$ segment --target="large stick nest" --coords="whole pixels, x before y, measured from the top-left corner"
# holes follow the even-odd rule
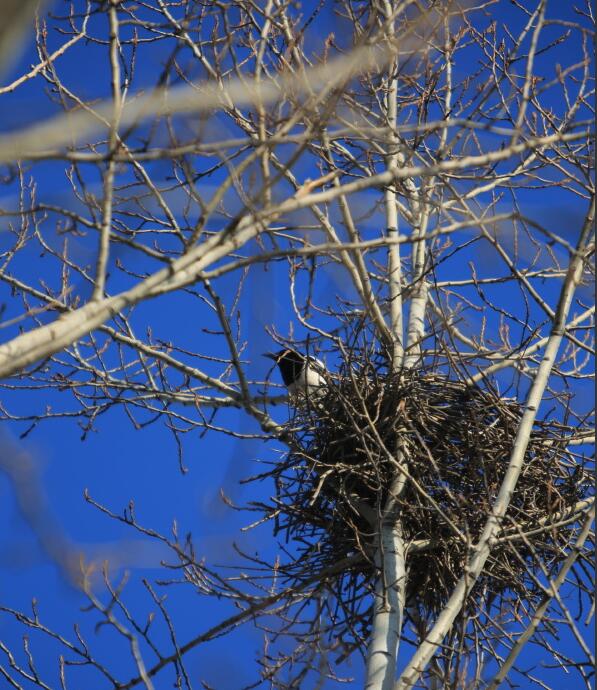
[[[347,582],[356,597],[364,582],[371,584],[375,578],[374,553],[381,517],[393,482],[400,472],[406,472],[406,485],[398,501],[398,514],[409,549],[407,557],[409,608],[427,616],[443,607],[461,573],[470,547],[478,539],[504,477],[522,414],[521,405],[484,389],[438,375],[403,371],[395,375],[382,375],[369,368],[356,373],[354,367],[329,382],[325,393],[318,400],[299,401],[290,424],[294,448],[272,472],[278,489],[270,514],[276,517],[277,530],[299,545],[304,561],[310,559],[320,568],[355,554],[363,555],[358,564],[342,575],[345,598]],[[553,524],[568,517],[589,489],[585,472],[565,449],[572,428],[560,424],[537,422],[525,455],[523,468],[498,541],[469,602],[482,592],[487,601],[532,599],[539,591],[530,573],[537,570],[537,558],[549,567],[564,557],[569,533]]]

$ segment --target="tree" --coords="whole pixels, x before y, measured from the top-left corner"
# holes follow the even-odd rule
[[[592,499],[589,481],[592,413],[584,391],[593,366],[591,302],[594,203],[592,125],[592,10],[542,0],[529,4],[377,0],[296,5],[285,0],[216,2],[67,2],[35,16],[36,60],[0,90],[8,109],[32,93],[41,117],[0,137],[5,190],[2,272],[5,338],[0,347],[0,373],[6,396],[1,415],[23,436],[60,419],[77,419],[86,438],[112,410],[129,416],[134,434],[161,423],[178,447],[180,470],[199,462],[205,435],[257,440],[264,468],[253,475],[245,510],[257,512],[254,528],[278,536],[276,556],[238,551],[232,572],[205,561],[192,537],[166,533],[138,518],[134,510],[85,497],[97,510],[167,549],[170,561],[154,584],[143,578],[152,610],[134,614],[126,604],[128,588],[114,583],[107,563],[101,594],[89,567],[49,521],[33,461],[8,439],[1,464],[41,545],[86,596],[93,618],[129,645],[133,676],[94,653],[94,636],[62,634],[39,614],[19,612],[2,601],[1,611],[40,637],[40,648],[13,651],[3,641],[0,672],[12,687],[164,687],[198,687],[185,661],[198,646],[250,622],[264,632],[258,674],[263,687],[324,687],[351,674],[346,665],[361,657],[367,689],[498,687],[515,670],[546,688],[546,674],[525,672],[535,659],[574,676],[575,687],[590,687],[592,658],[584,637],[591,592]],[[330,371],[323,399],[289,402],[254,357],[267,327],[273,341],[325,357]],[[222,620],[181,640],[177,618],[203,608],[194,596],[184,609],[169,607],[160,590],[177,584],[222,603]],[[58,645],[58,671],[37,666]],[[76,64],[84,65],[85,79],[72,77]],[[182,452],[197,447],[191,464]]]

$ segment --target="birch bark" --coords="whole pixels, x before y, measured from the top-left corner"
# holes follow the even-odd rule
[[[405,547],[399,513],[398,499],[405,485],[405,476],[400,472],[395,478],[390,493],[379,520],[379,541],[375,559],[376,565],[380,573],[375,590],[371,636],[368,650],[366,690],[391,690],[395,681],[398,650],[403,624],[407,573]],[[402,365],[404,356],[403,333],[403,314],[400,245],[395,241],[388,247],[388,265],[390,312],[390,329],[392,337],[391,361],[394,372],[398,371]],[[393,60],[389,67],[385,106],[389,134],[387,144],[386,168],[395,171],[400,161],[398,137],[396,133],[398,88],[397,70],[398,66],[397,60]],[[387,238],[394,240],[399,237],[399,222],[395,186],[387,185],[384,195]],[[395,38],[392,4],[385,0],[383,7],[388,26],[388,40]],[[400,465],[403,459],[400,455],[398,459]]]

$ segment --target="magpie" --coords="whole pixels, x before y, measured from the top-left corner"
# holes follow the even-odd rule
[[[303,354],[290,348],[286,348],[277,352],[265,353],[265,356],[273,360],[278,365],[283,381],[291,396],[302,395],[309,397],[320,397],[325,391],[326,380],[325,376],[326,372],[324,364],[318,359]]]

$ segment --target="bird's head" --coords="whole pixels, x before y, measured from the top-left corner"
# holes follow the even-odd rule
[[[272,360],[278,365],[285,385],[288,386],[294,383],[299,376],[301,371],[305,365],[306,357],[302,354],[290,348],[286,348],[277,352],[264,353],[264,356]]]

